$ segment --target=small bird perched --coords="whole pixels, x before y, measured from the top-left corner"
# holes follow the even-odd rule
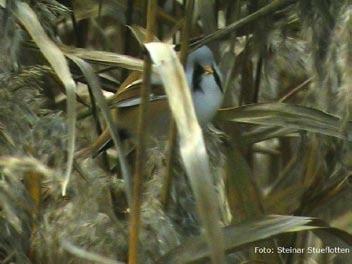
[[[212,119],[221,105],[223,100],[223,92],[221,84],[221,77],[218,65],[216,63],[212,52],[208,47],[203,46],[189,54],[185,69],[189,88],[190,87],[195,110],[198,121],[202,127],[206,126]],[[151,138],[162,140],[166,139],[168,133],[170,118],[170,112],[166,95],[157,95],[151,94],[150,99],[148,121],[148,132]],[[135,138],[137,131],[137,120],[140,98],[136,97],[127,99],[117,104],[117,125],[119,129],[119,133],[122,140]],[[112,145],[111,139],[106,136],[100,140],[98,139],[95,144],[89,147],[89,151],[86,150],[77,155],[81,157],[89,155],[95,156]],[[161,83],[157,76],[152,76],[152,85],[156,85]]]

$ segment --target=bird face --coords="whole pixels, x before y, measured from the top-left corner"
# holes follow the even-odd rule
[[[214,116],[217,110],[221,106],[223,99],[223,93],[221,83],[221,75],[212,53],[208,47],[204,46],[191,53],[188,57],[186,68],[186,74],[188,83],[192,93],[192,97],[197,117],[200,124],[203,125],[207,124]]]

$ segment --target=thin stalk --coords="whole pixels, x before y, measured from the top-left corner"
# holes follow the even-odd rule
[[[163,11],[161,8],[158,8],[157,15],[158,19],[162,22],[170,26],[174,26],[177,22],[177,19],[176,19],[172,16]]]
[[[263,17],[269,15],[273,13],[279,9],[284,8],[291,4],[295,2],[295,0],[276,0],[255,12],[229,25],[224,28],[218,30],[213,33],[206,36],[192,45],[192,50],[194,50],[213,41],[223,38],[229,34]]]
[[[263,61],[262,56],[261,54],[258,60],[256,70],[253,91],[253,97],[249,100],[251,100],[250,103],[258,103],[260,86],[261,77],[262,65]],[[253,146],[249,145],[251,146],[248,146],[247,157],[248,162],[251,168],[253,169],[255,160],[253,154]]]
[[[216,28],[219,28],[219,14],[220,6],[220,2],[219,0],[215,0],[214,6],[215,8],[215,16],[216,24]]]
[[[232,60],[231,65],[229,68],[230,70],[227,72],[229,73],[225,80],[224,89],[226,95],[226,92],[229,88],[231,84],[233,70],[236,64],[235,63],[236,60]],[[241,0],[237,0],[233,3],[235,7],[234,17],[234,21],[238,21],[240,19],[241,15]],[[237,33],[233,31],[233,35],[231,37],[232,40],[230,44],[230,50],[234,51],[235,46],[237,41],[236,37]],[[225,98],[225,100],[225,105],[227,102]]]
[[[134,264],[138,263],[138,238],[140,226],[140,210],[142,201],[143,177],[146,157],[147,121],[149,105],[149,96],[151,88],[151,83],[152,63],[149,56],[145,55],[144,61],[143,82],[141,90],[141,104],[139,109],[138,130],[138,142],[136,156],[136,161],[134,178],[132,206],[131,209],[129,237],[129,253],[128,264]],[[146,42],[149,42],[153,40],[153,32],[155,27],[157,4],[157,0],[149,0],[147,11],[147,29]]]
[[[123,46],[124,52],[126,55],[131,55],[131,46],[130,44],[133,38],[133,37],[128,27],[126,26],[125,25],[123,32],[124,42]],[[135,1],[134,0],[131,0],[127,1],[127,7],[125,15],[126,15],[126,25],[131,26],[132,26],[133,22],[134,4]],[[122,69],[121,74],[122,80],[125,80],[123,79],[127,78],[128,73],[127,69]]]
[[[279,99],[279,102],[284,102],[286,101],[297,93],[303,89],[307,87],[307,85],[314,79],[314,75],[313,77],[311,77],[306,80],[293,89],[289,91],[286,95]]]
[[[262,69],[263,61],[263,57],[264,56],[260,55],[257,65],[256,71],[255,84],[254,88],[253,103],[258,103],[259,97],[260,88],[261,78]]]
[[[174,120],[172,119],[170,127],[169,137],[168,142],[169,142],[166,160],[166,173],[163,184],[161,192],[161,202],[165,208],[169,207],[168,206],[173,176],[172,171],[173,166],[174,158],[176,154],[176,141],[177,135],[176,126]],[[181,46],[180,59],[182,64],[185,65],[187,60],[188,48],[189,40],[191,32],[192,24],[192,17],[194,5],[194,0],[188,0],[186,4],[185,22],[183,28],[182,33]]]
[[[79,34],[78,27],[74,12],[72,12],[71,15],[71,17],[73,28],[75,38],[76,46],[80,45],[79,44],[79,36],[78,38]],[[72,5],[70,5],[70,8],[72,8]]]
[[[74,7],[72,1],[69,1],[72,3],[68,3],[67,6],[72,10],[71,14],[71,18],[73,26],[74,38],[76,46],[76,47],[83,48],[86,46],[87,39],[89,27],[89,21],[88,19],[84,19],[80,21],[77,21],[74,10]]]
[[[185,23],[183,28],[181,44],[181,48],[180,59],[182,64],[185,65],[187,60],[188,48],[189,41],[191,32],[192,24],[192,19],[194,4],[194,0],[188,0],[186,6],[186,12]]]

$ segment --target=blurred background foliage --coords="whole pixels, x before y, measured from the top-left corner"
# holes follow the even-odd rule
[[[196,207],[203,201],[196,200],[177,151],[172,155],[171,170],[167,161],[170,156],[162,144],[146,150],[143,184],[139,194],[141,205],[132,214],[141,220],[138,226],[139,245],[136,252],[129,250],[130,209],[127,204],[122,164],[118,165],[116,151],[110,150],[96,158],[73,158],[72,154],[91,145],[108,125],[103,117],[108,111],[101,104],[114,108],[119,101],[140,93],[132,82],[140,79],[146,52],[142,43],[151,36],[146,29],[149,19],[146,0],[77,0],[69,1],[46,0],[0,0],[0,214],[0,263],[134,263],[128,256],[137,255],[140,263],[210,263],[211,247],[222,242],[205,240]],[[351,116],[352,102],[352,3],[348,0],[194,0],[158,0],[155,12],[154,40],[172,44],[179,50],[187,46],[189,51],[202,44],[208,45],[214,53],[222,73],[225,101],[213,123],[204,131],[216,197],[206,197],[216,201],[223,229],[227,263],[351,263],[352,254],[255,254],[255,247],[278,248],[336,247],[352,250],[352,206],[351,187],[352,151]],[[134,146],[131,142],[123,147],[129,165],[135,160]],[[61,195],[64,176],[71,175],[68,161],[72,160],[72,175],[65,196]],[[106,101],[100,102],[96,87],[105,95]],[[92,80],[99,80],[99,86],[92,87]],[[84,61],[90,65],[84,73]]]

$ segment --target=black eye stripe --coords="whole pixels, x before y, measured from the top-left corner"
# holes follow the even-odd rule
[[[223,90],[220,77],[217,71],[214,66],[215,65],[212,65],[213,75],[216,83],[219,87],[220,90],[223,94]]]
[[[204,69],[203,68],[199,63],[195,63],[194,65],[194,69],[192,77],[192,86],[194,91],[199,91],[204,92],[202,88],[201,87],[201,78],[204,73]]]

